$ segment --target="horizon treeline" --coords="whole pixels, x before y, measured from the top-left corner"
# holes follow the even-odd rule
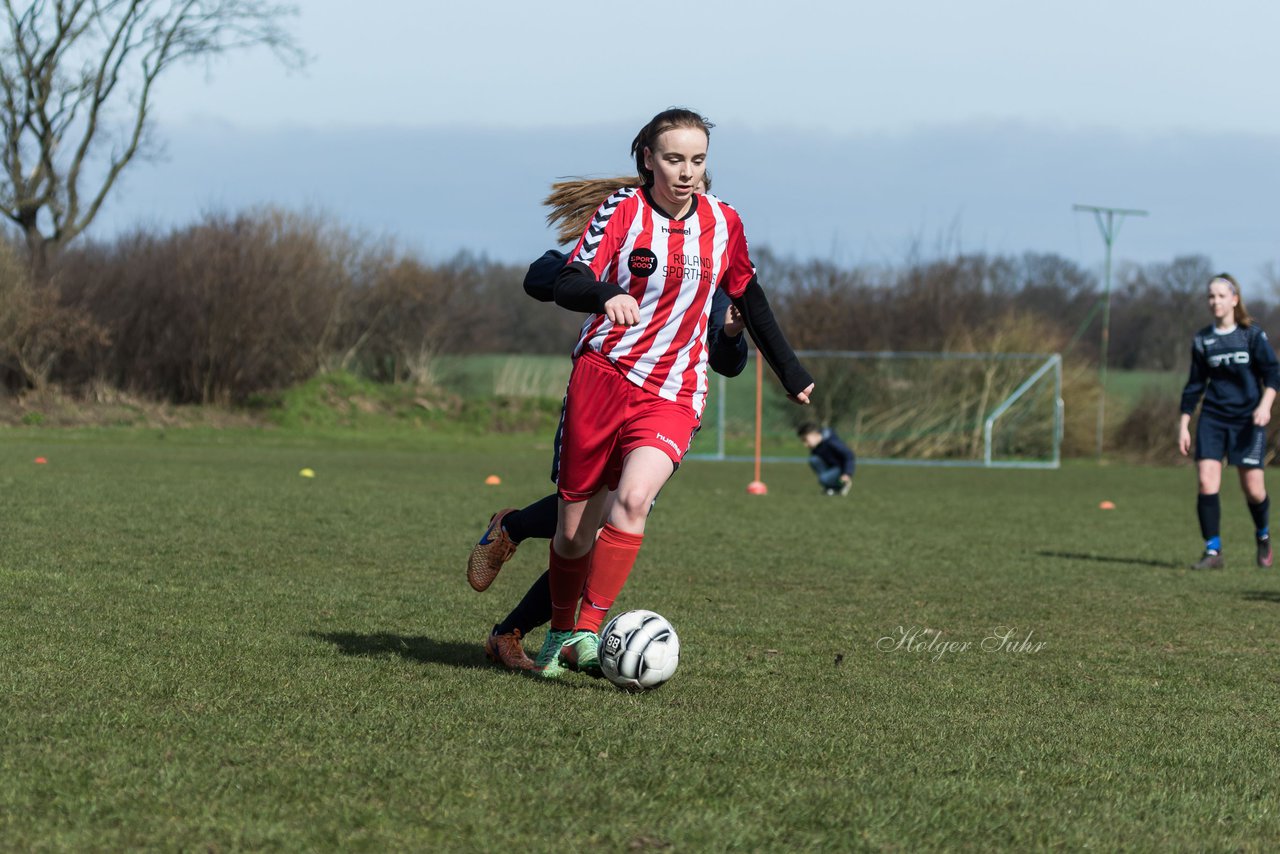
[[[190,225],[163,232],[139,229],[107,241],[84,240],[66,249],[52,262],[47,279],[33,283],[20,245],[11,237],[0,243],[0,379],[9,396],[54,386],[69,394],[89,395],[103,386],[170,403],[238,405],[328,371],[345,370],[385,384],[429,382],[433,358],[443,355],[494,353],[569,354],[582,316],[528,298],[521,287],[527,265],[498,263],[465,252],[445,261],[427,262],[387,242],[365,237],[322,217],[263,208],[234,215],[210,215]],[[1070,364],[1096,366],[1100,350],[1102,282],[1095,272],[1059,255],[960,253],[944,257],[908,257],[893,265],[839,265],[823,260],[794,260],[755,250],[760,280],[796,349],[998,352],[1026,336],[1001,336],[1002,327],[1034,325],[1037,352],[1061,352]],[[1203,255],[1190,254],[1158,264],[1118,263],[1113,278],[1108,367],[1120,370],[1180,371],[1188,365],[1191,334],[1210,321],[1204,297],[1207,282],[1219,270]],[[1246,304],[1262,328],[1275,328],[1275,276],[1240,276]]]

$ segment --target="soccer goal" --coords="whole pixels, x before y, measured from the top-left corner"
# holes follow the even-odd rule
[[[789,402],[772,373],[756,364],[735,379],[716,378],[691,459],[782,462],[803,462],[808,458],[795,433],[799,424],[809,420],[836,429],[857,454],[859,464],[1059,468],[1063,425],[1062,364],[1060,354],[803,351],[799,354],[814,377],[818,391],[813,406],[799,407]]]

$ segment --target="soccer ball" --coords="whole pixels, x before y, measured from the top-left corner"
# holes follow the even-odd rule
[[[676,631],[665,618],[654,612],[646,610],[633,610],[619,615],[608,623],[601,634],[599,653],[601,668],[605,676],[618,687],[630,691],[639,691],[658,687],[670,679],[678,667],[680,644]]]

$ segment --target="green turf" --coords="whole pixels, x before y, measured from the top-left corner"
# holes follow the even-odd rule
[[[291,435],[7,432],[0,436],[0,640],[0,850],[684,851],[923,850],[1269,850],[1280,836],[1276,802],[1280,578],[1251,566],[1247,514],[1237,492],[1225,491],[1226,572],[1187,571],[1198,550],[1191,470],[1074,465],[1056,472],[862,468],[847,499],[822,497],[803,465],[766,467],[767,497],[748,497],[749,465],[689,462],[663,495],[620,607],[648,607],[670,617],[684,641],[679,673],[652,694],[628,695],[580,675],[546,685],[485,664],[483,636],[544,566],[544,543],[525,544],[488,593],[477,595],[464,582],[465,556],[491,511],[539,497],[546,488],[547,439],[305,440]],[[992,650],[999,628],[1023,648]],[[897,643],[915,629],[914,649]]]
[[[1107,373],[1107,390],[1110,397],[1126,411],[1138,402],[1144,394],[1149,392],[1162,394],[1172,400],[1176,400],[1187,380],[1186,370],[1166,371],[1156,371],[1134,370],[1130,371],[1112,370]]]
[[[492,354],[461,356],[443,356],[438,359],[437,380],[442,386],[467,398],[489,398],[495,395],[537,395],[560,400],[567,384],[572,364],[569,355],[572,342],[568,342],[563,354],[550,355],[514,354]]]

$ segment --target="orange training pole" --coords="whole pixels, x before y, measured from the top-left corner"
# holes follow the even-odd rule
[[[762,416],[763,379],[762,359],[758,348],[755,355],[756,379],[755,441],[754,454],[754,479],[747,487],[748,494],[761,495],[767,494],[767,487],[761,479]]]

